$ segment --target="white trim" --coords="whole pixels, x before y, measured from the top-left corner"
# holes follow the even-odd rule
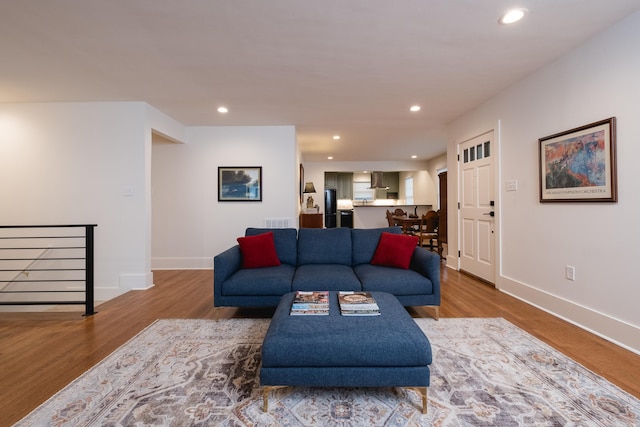
[[[627,322],[578,304],[544,291],[537,289],[532,286],[501,275],[498,280],[501,284],[499,290],[505,293],[583,329],[632,352],[640,355],[640,328]]]
[[[122,291],[135,290],[144,290],[153,287],[153,275],[152,271],[147,273],[139,274],[121,274],[119,277],[119,286]]]
[[[175,258],[167,257],[156,257],[151,259],[152,270],[190,270],[213,269],[213,256],[211,257],[173,257]]]

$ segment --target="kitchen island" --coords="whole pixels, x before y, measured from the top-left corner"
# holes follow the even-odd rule
[[[405,204],[390,204],[386,200],[379,200],[367,202],[369,203],[353,202],[354,212],[354,228],[376,228],[389,226],[385,215],[387,210],[393,211],[399,208],[410,214],[417,212],[417,215],[420,216],[433,209],[432,204],[413,204],[409,205]],[[388,203],[377,203],[379,202],[386,202]]]

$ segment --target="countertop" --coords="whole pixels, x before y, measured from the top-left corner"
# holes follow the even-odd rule
[[[388,204],[372,203],[362,204],[358,203],[354,203],[354,208],[374,208],[379,207],[383,208],[398,207],[406,207],[404,208],[417,206],[420,207],[427,207],[429,208],[433,205],[427,204],[407,204],[403,203],[397,204]]]

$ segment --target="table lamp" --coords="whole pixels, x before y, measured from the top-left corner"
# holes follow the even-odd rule
[[[307,182],[306,181],[305,186],[303,193],[305,194],[316,193],[316,191],[313,183],[311,182]],[[306,206],[309,210],[310,209],[314,207],[314,202],[313,198],[310,194],[307,199]]]

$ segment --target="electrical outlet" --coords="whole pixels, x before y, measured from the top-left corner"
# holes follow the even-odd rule
[[[565,269],[566,279],[573,281],[575,281],[576,277],[575,267],[574,266],[566,265]]]

